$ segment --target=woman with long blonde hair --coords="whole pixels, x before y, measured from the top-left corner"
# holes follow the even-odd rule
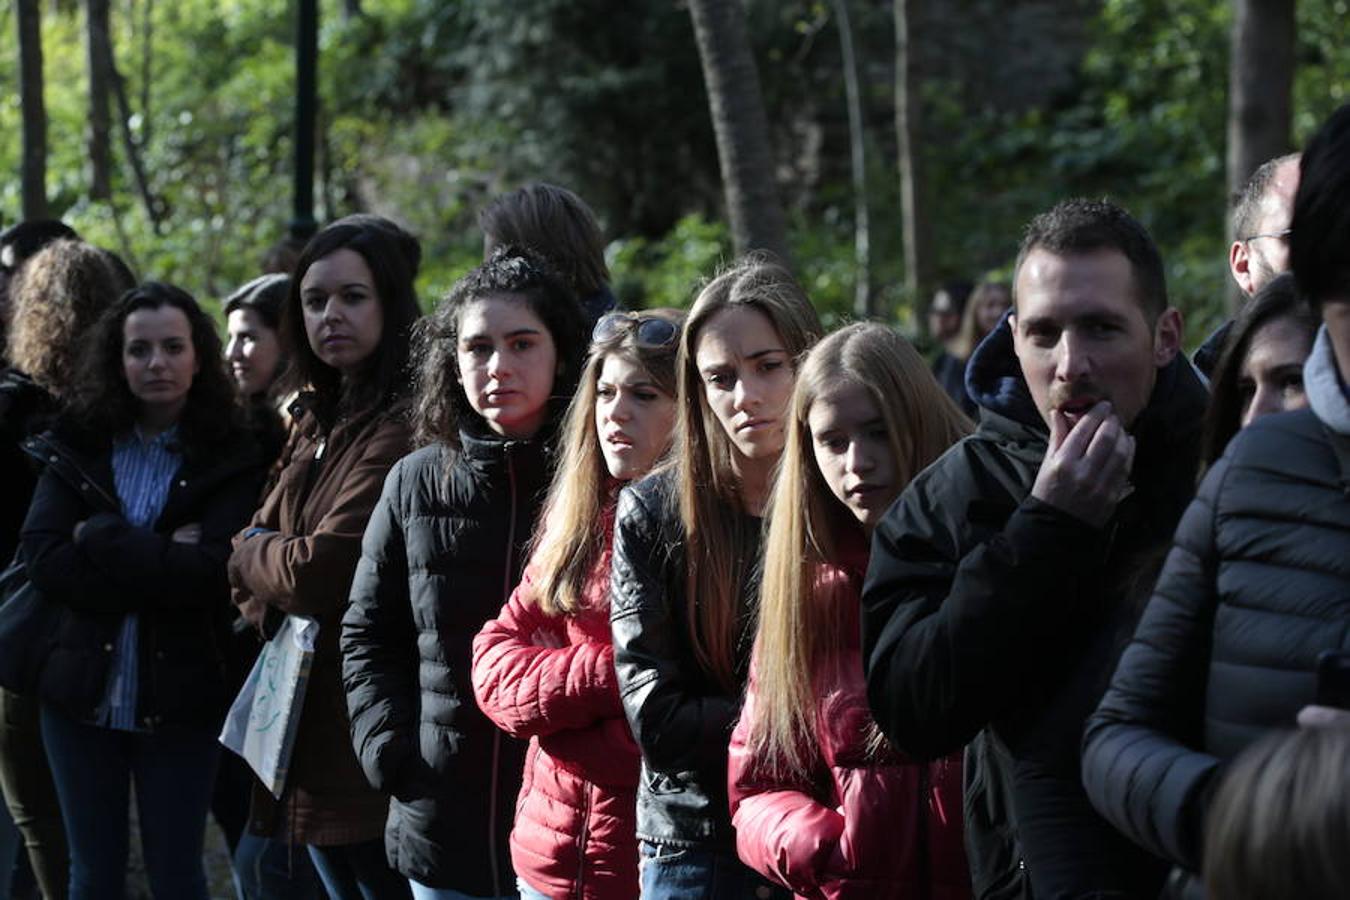
[[[642,777],[638,789],[637,830],[642,856],[642,897],[753,897],[759,879],[737,862],[726,800],[726,746],[749,665],[749,642],[763,509],[782,448],[797,360],[820,335],[819,319],[805,295],[784,267],[752,256],[719,275],[704,287],[690,310],[679,350],[676,440],[671,465],[623,491],[616,516],[611,591],[611,617],[619,691],[642,756]]]
[[[682,315],[672,310],[608,314],[597,323],[578,391],[563,427],[563,444],[529,567],[501,613],[482,628],[473,644],[473,684],[480,708],[493,722],[513,736],[530,740],[511,840],[512,860],[523,899],[560,896],[605,900],[629,900],[639,892],[634,814],[640,761],[616,691],[609,614],[610,541],[619,488],[644,475],[669,449],[675,417],[675,360]]]
[[[740,859],[801,897],[934,898],[949,900],[970,896],[961,841],[961,785],[959,756],[928,764],[910,763],[890,748],[868,713],[859,642],[859,598],[871,531],[911,478],[970,430],[970,423],[941,389],[915,350],[901,337],[878,323],[845,326],[819,343],[802,365],[793,397],[787,439],[770,506],[751,684],[730,746],[730,800]]]

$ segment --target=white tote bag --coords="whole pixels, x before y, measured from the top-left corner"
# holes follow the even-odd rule
[[[245,759],[274,797],[281,797],[294,744],[314,652],[319,623],[308,617],[289,615],[276,634],[262,649],[249,675],[228,713],[219,739],[222,744]]]

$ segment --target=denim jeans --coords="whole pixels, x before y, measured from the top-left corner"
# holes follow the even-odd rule
[[[382,838],[357,844],[328,846],[307,845],[315,869],[331,900],[409,900],[411,894],[407,880],[392,869],[386,859]]]
[[[413,900],[516,900],[516,895],[507,895],[497,898],[484,898],[472,895],[448,888],[434,888],[409,879]]]
[[[640,888],[642,900],[766,900],[770,898],[790,897],[790,893],[772,885],[742,863],[733,852],[722,852],[701,848],[683,848],[640,841]]]
[[[232,865],[238,900],[320,900],[325,896],[307,849],[304,845],[287,843],[245,831],[240,837],[233,856]]]
[[[21,841],[21,836],[4,804],[0,803],[0,900],[10,900],[12,884]]]
[[[203,862],[203,846],[206,820],[220,747],[211,731],[126,732],[79,722],[44,704],[41,710],[41,728],[67,832],[71,857],[69,897],[74,900],[124,896],[127,865],[130,793],[134,782],[142,848],[152,895],[159,900],[208,900],[208,893]]]
[[[547,895],[537,890],[520,878],[517,878],[517,887],[520,900],[552,900]]]

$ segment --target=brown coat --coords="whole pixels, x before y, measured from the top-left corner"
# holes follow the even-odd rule
[[[352,577],[360,555],[362,535],[392,465],[410,450],[410,432],[402,410],[373,412],[340,422],[324,441],[312,414],[298,420],[275,485],[248,526],[270,530],[246,539],[247,529],[236,536],[228,570],[236,604],[253,597],[287,612],[317,618],[320,631],[285,791],[280,802],[255,782],[250,829],[255,832],[315,845],[349,844],[379,838],[384,829],[388,799],[369,786],[351,746],[338,640]]]

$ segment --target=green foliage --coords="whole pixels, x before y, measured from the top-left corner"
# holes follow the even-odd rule
[[[1224,219],[1226,206],[1225,154],[1230,5],[1192,0],[1106,0],[1094,26],[1075,92],[1045,107],[1013,112],[965,109],[953,84],[930,84],[927,96],[937,132],[959,135],[957,144],[931,156],[935,188],[945,202],[937,227],[943,271],[971,275],[1011,262],[1023,223],[1062,197],[1077,195],[1108,196],[1130,209],[1151,231],[1163,252],[1173,302],[1187,315],[1187,344],[1196,345],[1224,318],[1229,281]],[[1296,146],[1343,100],[1350,57],[1344,45],[1344,0],[1303,0],[1298,4],[1299,22],[1294,132]]]
[[[419,292],[429,305],[480,257],[476,212],[493,194],[534,178],[565,184],[589,199],[613,241],[609,253],[617,294],[629,305],[686,305],[703,279],[731,254],[704,85],[687,8],[670,0],[522,0],[509,4],[431,0],[365,0],[360,16],[344,17],[333,0],[321,3],[318,219],[366,209],[395,217],[421,236],[425,249]],[[1103,0],[1088,29],[1083,60],[1051,97],[1027,107],[987,100],[1003,69],[980,59],[952,66],[978,53],[976,27],[945,37],[946,66],[924,86],[928,133],[940,136],[927,150],[938,273],[945,279],[1007,270],[1023,223],[1062,196],[1107,194],[1125,204],[1152,229],[1164,251],[1173,297],[1187,313],[1192,344],[1222,315],[1227,283],[1223,220],[1229,4],[1197,0]],[[264,250],[283,237],[290,217],[294,9],[268,0],[155,0],[149,70],[143,69],[147,0],[121,0],[112,10],[113,39],[132,110],[132,130],[164,222],[157,234],[131,175],[120,130],[114,134],[114,201],[88,200],[83,22],[78,3],[43,4],[50,199],[55,211],[92,240],[124,254],[144,276],[173,280],[210,301],[256,273]],[[804,285],[830,323],[849,317],[854,295],[853,208],[839,42],[831,4],[822,0],[744,0],[776,148],[795,261]],[[916,298],[905,296],[894,137],[893,4],[888,0],[849,0],[863,79],[874,285],[898,321],[909,322]],[[1301,0],[1294,102],[1296,143],[1348,96],[1350,51],[1344,44],[1347,0]],[[18,172],[20,121],[17,91],[0,104],[0,164]],[[1010,10],[991,0],[955,0],[970,22],[1000,23]],[[19,215],[18,180],[0,186],[0,216],[11,222]],[[17,71],[14,28],[0,29],[0,66]]]
[[[699,215],[689,215],[679,220],[667,235],[655,241],[640,237],[616,240],[610,244],[606,255],[614,283],[614,292],[622,305],[629,308],[686,307],[693,301],[700,283],[731,257],[731,242],[729,228],[723,221],[711,221]]]

